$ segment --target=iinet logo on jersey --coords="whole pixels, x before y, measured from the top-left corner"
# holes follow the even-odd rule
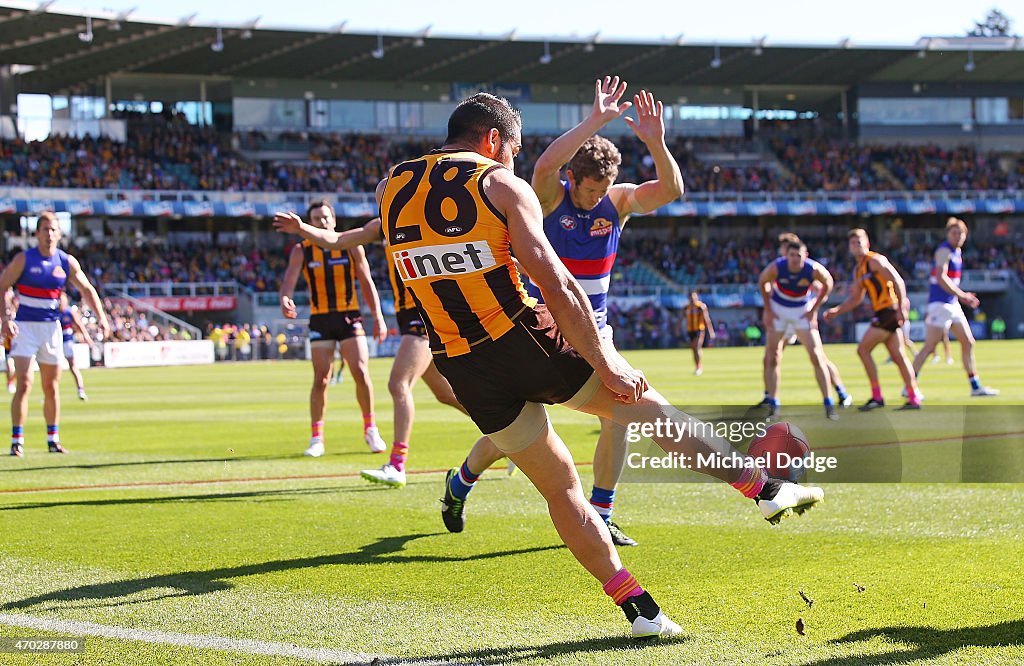
[[[493,267],[496,263],[489,246],[486,242],[466,242],[456,244],[429,246],[397,251],[393,253],[395,263],[403,282],[432,277],[465,275]]]

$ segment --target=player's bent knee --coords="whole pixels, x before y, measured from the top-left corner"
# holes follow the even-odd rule
[[[547,413],[544,407],[540,403],[526,402],[520,413],[512,423],[499,431],[486,434],[496,448],[506,455],[518,453],[524,450],[537,440],[550,427]]]

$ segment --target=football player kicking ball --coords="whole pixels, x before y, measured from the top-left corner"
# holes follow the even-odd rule
[[[588,295],[561,261],[544,234],[542,208],[534,191],[512,173],[513,160],[521,147],[521,118],[507,101],[482,92],[461,102],[451,115],[443,148],[395,166],[376,190],[388,256],[400,268],[422,316],[435,364],[481,431],[530,479],[545,499],[554,526],[571,553],[622,610],[636,637],[672,636],[682,632],[622,564],[602,520],[585,496],[570,453],[552,428],[543,405],[556,403],[625,425],[668,418],[690,436],[654,438],[668,452],[716,461],[705,470],[754,500],[764,517],[774,522],[793,512],[803,512],[823,499],[823,490],[774,479],[720,438],[702,437],[693,419],[674,408],[601,337]],[[513,252],[543,295],[544,305],[527,295],[512,257]]]
[[[908,402],[900,409],[920,409],[920,399],[914,372],[904,350],[903,327],[910,306],[903,279],[885,256],[870,250],[870,242],[866,230],[857,228],[849,232],[849,251],[858,262],[848,298],[841,304],[830,309],[822,315],[826,322],[857,307],[866,295],[869,297],[874,313],[870,326],[858,345],[858,354],[863,364],[873,393],[867,403],[861,407],[861,411],[868,411],[885,405],[880,385],[877,367],[872,356],[872,350],[879,344],[885,344],[893,361],[897,366],[904,382]]]

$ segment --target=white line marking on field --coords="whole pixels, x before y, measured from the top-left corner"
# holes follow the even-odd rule
[[[350,664],[368,664],[376,659],[385,664],[407,663],[428,666],[431,662],[413,660],[405,661],[395,657],[321,648],[304,647],[282,642],[268,642],[251,639],[236,639],[213,636],[125,628],[86,622],[42,618],[24,615],[0,614],[0,625],[13,626],[80,636],[92,636],[123,640],[217,650],[259,655],[289,657],[315,662]]]

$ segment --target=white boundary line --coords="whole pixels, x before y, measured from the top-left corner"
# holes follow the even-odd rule
[[[213,636],[125,628],[78,621],[42,618],[24,615],[0,614],[0,625],[27,628],[73,635],[99,637],[140,642],[226,651],[267,656],[289,657],[315,662],[354,664],[367,664],[379,660],[386,663],[393,663],[400,661],[393,657],[322,648],[309,648],[281,642],[268,642],[251,639],[235,639]]]

